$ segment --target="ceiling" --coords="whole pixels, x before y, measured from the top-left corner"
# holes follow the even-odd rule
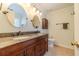
[[[42,12],[46,12],[51,10],[55,10],[61,8],[68,6],[73,5],[73,3],[32,3],[32,6],[36,7],[36,8]]]

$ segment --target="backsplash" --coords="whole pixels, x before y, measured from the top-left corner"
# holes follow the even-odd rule
[[[11,32],[9,33],[0,33],[0,38],[5,37],[7,37],[18,36],[18,34],[17,36],[18,32]],[[30,34],[40,33],[40,31],[33,31],[29,32],[21,32],[20,36],[21,35],[25,35]]]

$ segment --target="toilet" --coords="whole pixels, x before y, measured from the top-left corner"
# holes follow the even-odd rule
[[[48,47],[53,47],[55,43],[54,41],[56,40],[52,38],[49,38],[48,41]]]

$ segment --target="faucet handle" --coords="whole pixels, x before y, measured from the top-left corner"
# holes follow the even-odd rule
[[[20,35],[21,33],[21,31],[17,32],[17,35]]]

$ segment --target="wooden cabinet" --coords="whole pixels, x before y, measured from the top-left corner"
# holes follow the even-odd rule
[[[38,41],[35,47],[35,52],[36,54],[35,55],[39,56],[40,54],[40,56],[44,55],[45,52],[48,51],[48,40],[46,36],[44,38],[44,36],[40,38],[38,39],[40,39],[39,42]]]
[[[42,21],[42,29],[48,29],[48,20],[45,18],[43,18]]]
[[[42,36],[34,38],[30,40],[18,43],[15,44],[4,48],[0,49],[0,55],[3,56],[39,56],[44,55],[44,54],[48,49],[48,35],[42,35]]]
[[[25,52],[21,50],[16,52],[15,52],[12,54],[10,55],[15,56],[24,56],[24,54]]]
[[[41,56],[42,54],[43,56],[46,51],[45,47],[46,43],[45,45],[45,40],[41,40]]]
[[[27,56],[34,56],[35,55],[34,52],[34,47],[36,46],[33,45],[29,45],[31,46],[26,47],[25,54]]]
[[[35,54],[36,56],[40,56],[41,51],[41,47],[40,40],[37,44],[36,42],[35,50]]]

